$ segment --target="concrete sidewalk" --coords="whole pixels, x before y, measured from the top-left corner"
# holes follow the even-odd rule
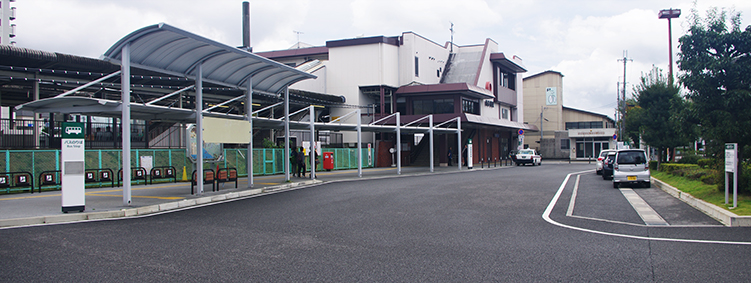
[[[137,216],[244,197],[330,182],[435,174],[456,173],[470,171],[465,167],[461,171],[456,167],[435,167],[433,173],[426,167],[402,167],[401,174],[397,174],[397,168],[391,168],[375,168],[363,169],[362,178],[358,177],[357,170],[325,171],[316,173],[316,179],[292,177],[290,182],[285,182],[285,175],[259,176],[254,177],[254,187],[248,188],[247,178],[238,179],[238,188],[235,188],[235,182],[218,184],[218,191],[212,191],[211,185],[205,185],[203,194],[192,195],[190,182],[166,183],[147,185],[132,185],[130,206],[123,206],[122,187],[86,188],[85,211],[82,213],[74,212],[62,213],[61,190],[30,194],[23,193],[0,195],[0,227],[22,226]],[[504,168],[500,167],[483,168],[475,167],[471,170],[482,170]]]

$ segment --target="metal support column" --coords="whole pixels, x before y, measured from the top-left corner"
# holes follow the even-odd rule
[[[430,152],[430,172],[433,173],[434,171],[434,146],[433,125],[433,114],[429,115],[429,125],[430,129],[429,130],[429,140],[430,146],[429,144]]]
[[[252,97],[253,93],[253,89],[252,76],[248,77],[248,89],[246,97],[246,113],[247,119],[250,124],[250,138],[248,146],[248,152],[246,156],[248,176],[248,188],[252,188],[254,184],[253,183],[253,138],[252,103],[253,99]]]
[[[40,120],[40,113],[33,113],[34,121],[33,123],[34,127],[34,148],[40,148]],[[38,76],[40,74],[36,71],[34,75],[33,90],[33,101],[39,100],[40,96],[40,92]],[[100,168],[102,167],[97,167]]]
[[[316,149],[315,129],[314,120],[315,115],[314,110],[314,105],[309,106],[310,126],[311,143],[310,144],[311,149],[310,152],[310,177],[313,181],[316,177],[315,171],[316,167],[315,161]],[[300,152],[297,154],[305,154]]]
[[[397,152],[397,174],[401,174],[401,133],[400,129],[401,125],[400,122],[400,112],[396,112],[396,134],[397,146],[396,144]]]
[[[203,161],[204,163],[203,154],[203,130],[202,115],[203,111],[202,106],[202,62],[198,63],[196,71],[196,85],[195,89],[196,93],[195,103],[196,111],[196,133],[197,155],[197,167],[196,171],[197,179],[196,183],[197,189],[196,194],[204,194]]]
[[[123,184],[123,205],[128,206],[131,204],[131,161],[130,118],[130,43],[126,43],[122,50],[121,75],[121,81],[122,85],[121,90],[122,108],[121,106],[122,156]]]
[[[356,111],[357,127],[357,147],[358,177],[362,177],[362,157],[361,142],[362,144],[361,135],[362,134],[361,127],[361,109],[358,108]]]
[[[284,90],[284,124],[285,136],[284,141],[285,139],[284,150],[284,161],[285,181],[290,182],[290,152],[289,137],[290,133],[289,124],[290,119],[289,116],[289,95],[288,86],[286,86]]]
[[[462,168],[461,143],[462,143],[461,138],[461,117],[457,117],[457,161],[458,159],[457,166],[460,171]]]

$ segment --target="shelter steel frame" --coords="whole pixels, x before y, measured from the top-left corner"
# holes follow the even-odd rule
[[[142,28],[121,39],[105,53],[104,59],[120,64],[121,70],[109,74],[52,98],[33,101],[16,107],[16,109],[26,108],[36,112],[60,112],[57,103],[62,103],[69,107],[63,110],[72,113],[105,113],[117,118],[117,111],[122,121],[122,168],[124,180],[131,180],[131,138],[130,121],[132,108],[138,109],[137,115],[158,113],[174,115],[173,119],[184,121],[194,118],[197,126],[197,172],[203,172],[203,113],[213,116],[220,116],[203,108],[203,81],[246,90],[246,95],[230,98],[214,108],[246,97],[246,115],[239,115],[224,113],[221,117],[230,119],[247,120],[250,125],[247,165],[249,174],[248,187],[253,188],[253,148],[252,134],[255,121],[267,126],[279,125],[267,119],[252,116],[269,108],[284,104],[285,152],[285,179],[290,180],[289,147],[290,114],[289,109],[289,86],[301,80],[315,78],[313,75],[267,59],[190,33],[164,24]],[[430,133],[431,142],[431,172],[433,172],[433,132],[437,130],[447,133],[456,132],[461,143],[461,117],[433,126],[433,116],[428,114],[430,128],[410,127],[417,120],[402,126],[398,112],[364,126],[361,122],[361,109],[356,110],[344,116],[357,115],[357,125],[333,124],[343,117],[327,123],[316,123],[314,105],[307,107],[310,117],[308,125],[294,122],[296,128],[309,128],[313,142],[311,148],[315,146],[315,127],[330,130],[357,130],[358,166],[358,176],[362,178],[362,165],[361,138],[363,127],[372,132],[397,132],[397,174],[401,174],[401,130]],[[194,84],[160,97],[147,103],[136,103],[131,105],[131,66],[153,71],[195,79]],[[119,75],[121,82],[121,103],[111,100],[69,96],[68,95]],[[159,106],[154,103],[194,88],[196,101],[194,110]],[[252,106],[254,86],[263,92],[272,93],[284,92],[284,101],[255,111]],[[160,52],[183,52],[187,58],[176,58],[167,65],[158,65],[165,62],[161,57],[154,61],[153,54],[161,48]],[[130,182],[123,182],[123,204],[130,207],[132,200]],[[315,150],[310,153],[311,178],[315,179]],[[396,125],[375,125],[392,116],[396,117]],[[198,173],[197,194],[203,194],[203,175]],[[437,128],[457,119],[457,130]],[[180,46],[169,45],[176,37],[184,41]],[[254,85],[254,76],[260,77],[259,85]],[[208,74],[204,74],[205,63],[209,68]],[[461,154],[459,158],[458,166],[461,171]],[[232,65],[222,65],[231,60]],[[208,50],[212,52],[199,54]]]

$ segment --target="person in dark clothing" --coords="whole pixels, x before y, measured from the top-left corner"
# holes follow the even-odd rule
[[[290,163],[292,175],[294,177],[299,177],[299,172],[298,168],[299,164],[298,158],[299,160],[299,153],[298,153],[296,148],[294,147],[293,146],[290,155]]]
[[[452,147],[449,147],[447,155],[448,159],[448,166],[452,166]]]
[[[298,176],[305,177],[306,168],[305,159],[304,148],[302,147],[300,147],[299,153],[297,161],[298,165]]]

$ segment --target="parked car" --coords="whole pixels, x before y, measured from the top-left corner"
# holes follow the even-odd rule
[[[517,166],[524,164],[541,165],[541,156],[533,149],[523,149],[518,151],[513,159]]]
[[[617,150],[602,150],[599,155],[597,159],[596,166],[596,173],[597,175],[601,175],[603,171],[603,161],[607,156],[608,154],[617,152],[615,151]]]
[[[618,188],[620,185],[625,184],[641,185],[648,188],[651,187],[650,177],[651,175],[649,169],[647,156],[644,150],[638,149],[617,150],[613,170],[613,176],[612,180],[614,188]]]
[[[604,180],[608,180],[613,178],[613,168],[616,155],[616,151],[613,151],[608,153],[606,157],[602,161],[602,170],[601,175]]]

